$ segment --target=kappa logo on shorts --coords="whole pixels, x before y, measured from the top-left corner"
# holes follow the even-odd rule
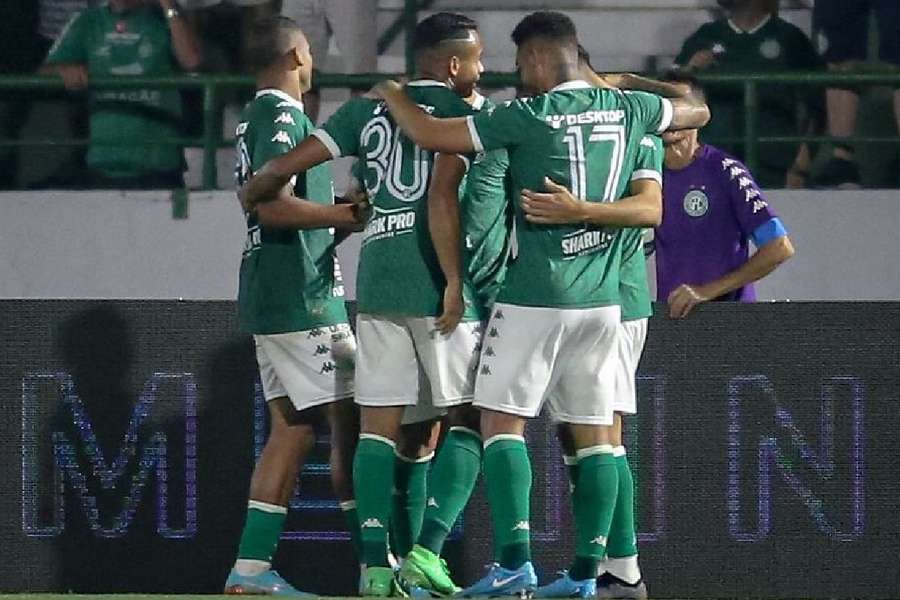
[[[309,339],[317,337],[321,337],[321,336],[326,334],[327,333],[323,330],[319,328],[315,328],[311,330],[310,330],[307,335],[307,339]]]
[[[484,350],[484,352],[485,356],[490,357],[495,357],[496,355],[495,351],[494,351],[493,347],[489,346]]]
[[[499,332],[497,328],[496,327],[492,327],[489,333],[489,337],[494,338],[500,337],[499,336]]]
[[[491,375],[492,373],[490,368],[489,365],[485,364],[481,366],[480,374],[483,375]]]
[[[319,374],[324,374],[332,372],[337,370],[337,366],[334,362],[328,361],[323,363]]]
[[[324,344],[318,344],[313,356],[318,356],[328,354],[330,353],[330,347]]]

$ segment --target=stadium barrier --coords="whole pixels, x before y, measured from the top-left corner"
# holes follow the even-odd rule
[[[822,88],[829,85],[855,86],[892,86],[900,89],[900,71],[839,73],[809,72],[714,74],[703,75],[701,79],[708,86],[736,88],[742,91],[745,108],[745,129],[743,138],[723,140],[710,139],[710,143],[741,142],[745,145],[745,161],[752,172],[757,165],[761,144],[793,142],[828,142],[836,139],[828,136],[766,136],[764,125],[759,122],[760,87],[766,85],[807,86]],[[221,109],[224,97],[231,92],[250,92],[254,84],[250,77],[230,75],[182,75],[169,77],[97,77],[91,79],[91,90],[154,89],[173,89],[203,92],[203,127],[201,137],[169,139],[171,145],[203,147],[203,189],[215,189],[217,179],[215,155],[218,148],[231,146],[234,142],[230,131],[226,137],[222,131]],[[31,94],[63,91],[61,78],[42,76],[2,76],[0,80],[0,93]],[[320,88],[345,88],[365,90],[384,78],[405,76],[401,74],[338,74],[318,73],[314,84]],[[0,148],[12,146],[86,146],[88,140],[51,138],[30,140],[0,139]],[[485,72],[479,85],[486,89],[512,87],[519,81],[515,73]],[[846,143],[899,143],[900,137],[895,134],[887,136],[858,136],[841,139]],[[159,140],[145,140],[146,144]]]
[[[893,597],[900,588],[896,557],[900,551],[900,479],[896,470],[897,391],[900,387],[900,303],[795,303],[760,305],[707,305],[685,322],[654,317],[639,377],[640,415],[628,422],[627,444],[636,475],[641,562],[654,597],[864,598]],[[7,550],[0,564],[1,591],[152,592],[218,592],[236,551],[252,464],[266,436],[266,415],[249,338],[236,332],[232,302],[1,300],[0,405],[4,487],[0,496],[0,542]],[[355,563],[337,506],[329,494],[324,444],[305,468],[275,565],[284,575],[314,592],[352,594],[356,585]],[[547,420],[535,420],[528,433],[535,471],[532,524],[536,562],[546,577],[565,565],[573,545],[566,474]],[[472,581],[490,559],[490,527],[481,483],[448,548],[449,563],[460,581]]]

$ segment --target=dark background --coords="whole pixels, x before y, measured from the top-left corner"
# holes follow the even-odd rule
[[[627,446],[638,479],[642,567],[654,597],[895,597],[900,593],[897,443],[900,372],[900,303],[822,304],[706,305],[684,323],[654,317],[640,375],[640,415],[630,423]],[[250,340],[235,332],[232,302],[101,301],[0,301],[0,445],[2,488],[0,495],[0,591],[156,592],[219,592],[236,551],[255,451],[264,441],[265,417]],[[354,593],[357,575],[355,560],[327,485],[324,439],[304,474],[275,567],[305,590],[331,594]],[[567,484],[557,448],[545,421],[537,420],[529,430],[535,474],[532,527],[536,565],[546,577],[567,564],[572,543]],[[490,528],[481,486],[447,552],[458,582],[472,582],[490,560]]]

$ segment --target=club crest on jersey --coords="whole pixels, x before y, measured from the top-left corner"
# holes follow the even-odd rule
[[[602,251],[608,248],[615,236],[615,234],[605,230],[588,229],[581,229],[564,237],[561,242],[561,248],[564,260],[567,260],[586,255]]]
[[[704,216],[709,211],[709,200],[707,195],[701,190],[691,190],[684,198],[683,203],[684,211],[690,216],[696,218]]]

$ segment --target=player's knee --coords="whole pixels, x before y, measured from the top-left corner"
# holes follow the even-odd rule
[[[458,426],[467,428],[480,433],[481,421],[481,411],[470,404],[453,407],[448,410],[447,421],[449,426]]]
[[[564,455],[569,456],[574,456],[576,452],[574,440],[567,424],[565,423],[558,423],[556,427],[556,435]]]
[[[481,430],[483,439],[487,440],[494,436],[503,434],[524,435],[526,419],[520,416],[484,409],[481,415]]]
[[[440,433],[440,421],[436,419],[401,426],[400,434],[397,445],[398,453],[406,458],[415,459],[429,455],[435,451]]]
[[[361,433],[369,434],[379,436],[394,441],[398,439],[403,412],[405,407],[401,406],[381,407],[368,407],[362,406],[360,413],[360,429]]]

